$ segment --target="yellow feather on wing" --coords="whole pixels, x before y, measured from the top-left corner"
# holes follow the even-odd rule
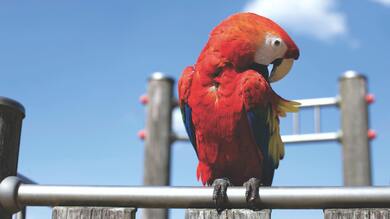
[[[279,123],[279,116],[285,117],[287,112],[298,112],[300,103],[293,101],[286,100],[282,98],[280,98],[275,106],[270,108],[268,114],[268,118],[267,118],[269,126],[270,131],[269,148],[269,155],[274,162],[276,168],[278,167],[280,159],[283,159],[285,152],[284,144],[281,139]]]
[[[278,102],[277,107],[278,115],[284,117],[285,117],[287,112],[298,112],[299,110],[300,103],[295,101],[287,100],[280,98]]]

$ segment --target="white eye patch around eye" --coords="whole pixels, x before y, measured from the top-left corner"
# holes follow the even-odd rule
[[[274,35],[268,34],[265,39],[263,44],[256,50],[254,61],[259,64],[266,65],[268,65],[274,61],[275,59],[282,58],[287,50],[287,46],[286,45],[280,37]]]

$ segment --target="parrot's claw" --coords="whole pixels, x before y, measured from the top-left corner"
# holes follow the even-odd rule
[[[257,208],[255,207],[256,201],[257,200],[259,199],[259,187],[262,186],[261,180],[256,178],[250,178],[248,181],[243,184],[243,185],[246,189],[246,194],[245,192],[246,200],[251,207],[252,209],[256,210]]]
[[[224,204],[227,200],[227,187],[231,185],[230,181],[226,178],[218,178],[220,179],[215,179],[212,185],[214,187],[213,196],[213,200],[215,201],[216,207],[217,212],[220,213],[225,209],[224,206]]]

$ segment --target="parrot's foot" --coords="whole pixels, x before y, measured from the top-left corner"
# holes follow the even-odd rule
[[[214,187],[213,196],[213,200],[215,201],[216,207],[218,214],[222,212],[225,208],[224,209],[224,204],[227,200],[227,187],[231,185],[230,181],[226,178],[218,178],[220,179],[215,179],[212,185]]]
[[[262,186],[261,180],[256,178],[251,178],[246,182],[242,185],[246,188],[246,194],[245,192],[246,200],[253,210],[258,210],[255,206],[257,198],[258,200],[259,198],[259,187]]]

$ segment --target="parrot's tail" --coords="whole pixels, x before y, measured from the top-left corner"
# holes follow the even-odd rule
[[[202,162],[199,162],[197,167],[197,171],[196,176],[197,174],[197,179],[201,181],[203,185],[210,184],[211,176],[211,168],[207,165]]]

